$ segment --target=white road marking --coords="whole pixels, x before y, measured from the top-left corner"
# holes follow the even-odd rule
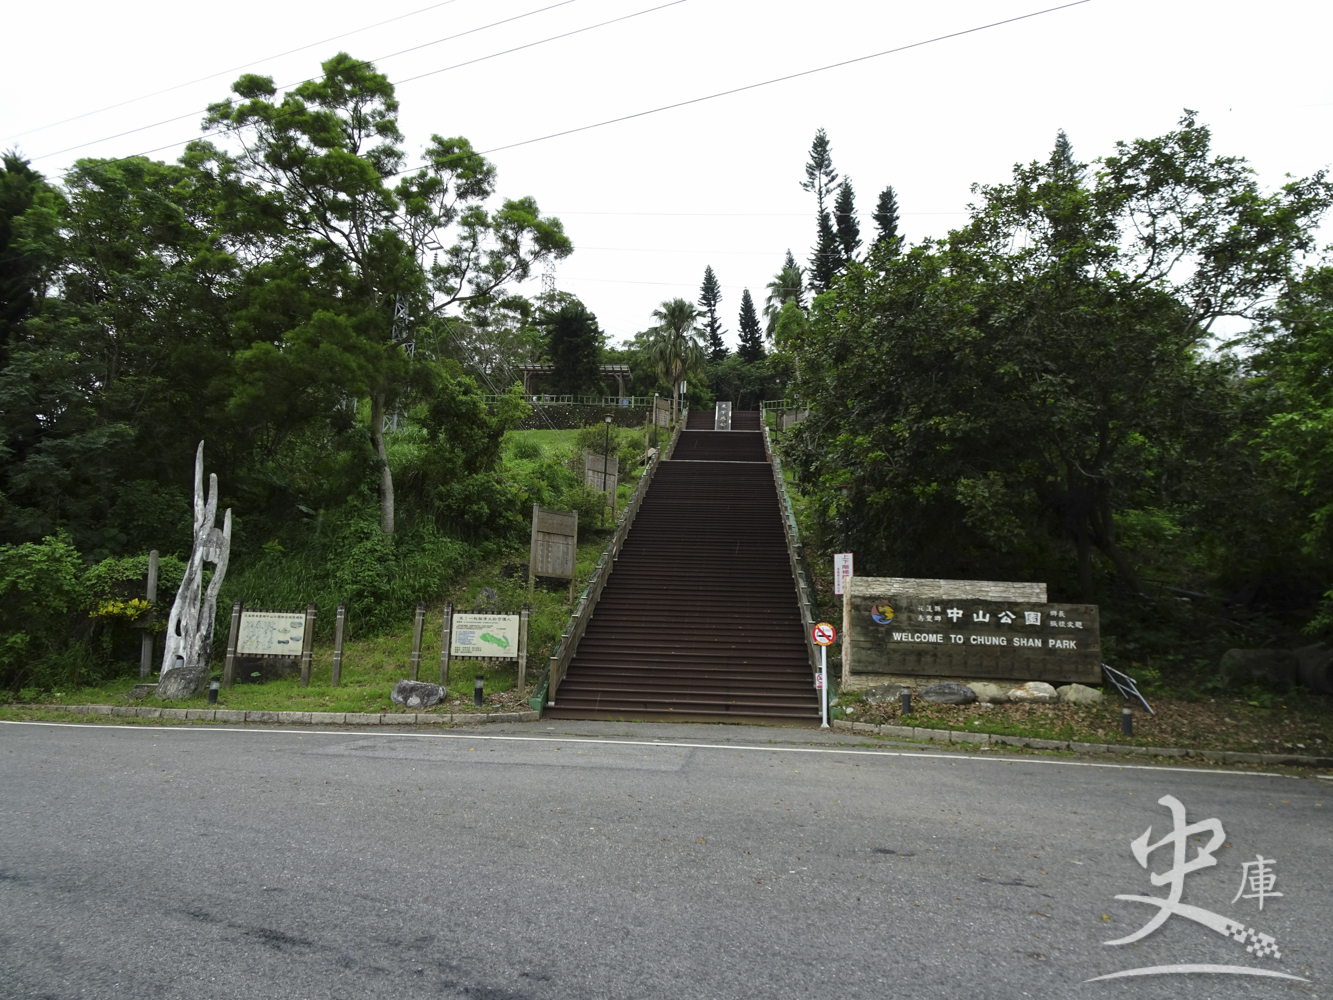
[[[1208,768],[1173,767],[1161,765],[1106,763],[1027,757],[974,756],[957,753],[939,753],[824,747],[807,747],[693,743],[658,740],[639,740],[538,736],[498,735],[476,735],[445,733],[404,733],[306,730],[294,729],[256,729],[210,726],[154,726],[0,720],[0,724],[22,726],[41,726],[88,729],[94,728],[121,731],[241,733],[276,735],[320,735],[370,738],[481,740],[516,742],[609,744],[618,745],[817,754],[887,758],[959,760],[981,763],[1029,764],[1199,774],[1223,774],[1271,777],[1294,777],[1272,772],[1237,771]]]

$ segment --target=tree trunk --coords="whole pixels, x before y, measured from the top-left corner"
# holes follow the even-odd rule
[[[373,393],[371,397],[371,434],[373,446],[381,464],[380,487],[381,518],[382,530],[387,535],[392,536],[394,529],[394,490],[391,471],[389,466],[383,431],[385,412],[385,395],[381,393]]]
[[[1095,603],[1095,590],[1091,554],[1091,546],[1085,522],[1080,522],[1074,533],[1077,551],[1079,584],[1083,603]]]
[[[1106,501],[1102,500],[1090,518],[1093,522],[1095,530],[1093,538],[1096,544],[1112,561],[1119,573],[1139,595],[1146,596],[1145,590],[1136,572],[1116,543],[1114,517],[1109,505]]]

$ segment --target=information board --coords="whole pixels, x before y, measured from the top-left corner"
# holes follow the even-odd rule
[[[305,622],[305,612],[280,612],[243,610],[238,628],[236,654],[243,656],[282,656],[299,657],[302,653]]]
[[[585,484],[589,489],[606,492],[606,503],[613,506],[618,482],[618,456],[609,456],[609,463],[606,456],[585,449]]]
[[[571,579],[575,576],[577,533],[577,512],[563,512],[544,509],[534,503],[530,559],[530,575]]]
[[[505,658],[518,658],[520,641],[520,615],[453,614],[450,656],[471,656]]]
[[[1101,682],[1101,657],[1098,609],[1096,605],[954,599],[908,595],[860,595],[854,592],[847,596],[851,672],[994,679]]]

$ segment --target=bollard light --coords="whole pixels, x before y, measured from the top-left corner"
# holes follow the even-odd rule
[[[214,705],[217,703],[220,684],[218,680],[212,680],[209,686],[207,700],[207,704]]]
[[[1133,714],[1130,707],[1127,705],[1122,708],[1122,734],[1126,736],[1133,736]]]
[[[484,705],[484,675],[475,675],[474,701],[475,705],[480,706]]]
[[[904,691],[901,696],[901,713],[904,715],[908,715],[912,713],[911,695],[910,691]]]

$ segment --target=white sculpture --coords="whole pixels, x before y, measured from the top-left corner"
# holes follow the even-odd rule
[[[230,508],[225,512],[223,527],[219,530],[215,525],[218,491],[217,476],[210,473],[208,496],[205,500],[202,487],[204,443],[201,439],[196,455],[193,508],[193,551],[169,616],[158,693],[158,697],[188,697],[198,691],[206,680],[216,612],[217,597],[227,569],[232,526]],[[213,563],[214,572],[201,602],[204,562]],[[181,666],[190,677],[168,682],[168,672]]]

